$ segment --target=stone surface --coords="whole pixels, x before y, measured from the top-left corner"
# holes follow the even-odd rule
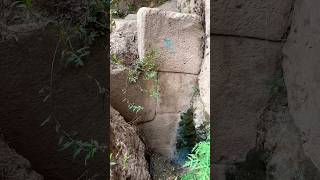
[[[162,9],[167,11],[178,12],[179,12],[178,8],[177,7],[177,0],[172,0],[168,1],[164,3],[158,7],[156,8]]]
[[[285,55],[283,66],[284,66],[284,73],[288,94],[289,110],[296,124],[300,130],[304,141],[303,147],[306,154],[316,166],[319,170],[320,168],[320,120],[320,70],[319,72],[320,65],[319,57],[320,53],[319,35],[320,29],[319,21],[320,15],[318,11],[320,6],[320,2],[316,0],[307,1],[297,0],[295,3],[293,22],[286,44],[283,51]]]
[[[157,114],[154,120],[150,122],[143,123],[141,126],[142,132],[142,138],[149,148],[162,155],[170,159],[173,158],[174,153],[175,149],[176,137],[176,132],[180,118],[180,114],[178,113],[164,113],[162,114]]]
[[[205,2],[205,26],[206,36],[204,58],[199,76],[199,80],[198,81],[201,99],[204,105],[206,113],[210,115],[210,2],[211,1],[207,0]]]
[[[135,121],[135,122],[148,121],[152,120],[154,118],[156,109],[156,98],[150,97],[150,93],[149,91],[153,85],[153,82],[147,81],[142,78],[139,79],[137,83],[131,84],[127,82],[127,70],[122,68],[116,68],[110,70],[110,104],[118,111],[122,114],[126,121],[130,122]],[[141,105],[145,108],[137,114],[128,109],[128,103],[134,103],[138,105]],[[135,118],[139,117],[139,119]]]
[[[191,100],[194,92],[192,88],[196,86],[197,76],[195,75],[179,73],[172,73],[160,72],[159,75],[159,87],[160,97],[157,102],[157,108],[156,112],[159,113],[181,113],[189,108],[191,104]]]
[[[137,179],[146,180],[150,180],[150,175],[148,171],[148,164],[145,158],[145,146],[136,133],[135,128],[125,122],[124,118],[114,109],[110,105],[110,125],[111,133],[110,132],[111,139],[111,147],[112,159],[116,164],[110,168],[111,172],[111,179],[114,180]],[[123,160],[127,158],[127,161]]]
[[[179,72],[195,74],[199,74],[202,60],[202,39],[204,35],[203,29],[201,25],[201,18],[197,15],[177,13],[153,8],[140,8],[137,14],[138,40],[138,50],[140,58],[144,57],[145,53],[154,50],[160,54],[159,62],[159,71],[174,72]]]
[[[127,20],[136,20],[137,19],[137,15],[135,14],[129,14],[124,18]]]
[[[110,36],[110,56],[115,55],[116,57],[124,62],[124,64],[129,65],[133,64],[138,58],[137,31],[136,20],[133,20],[115,19],[115,23],[116,25],[112,32]]]
[[[205,7],[205,1],[209,1],[207,0],[177,0],[177,7],[179,11],[179,12],[183,13],[187,13],[196,14],[203,18],[204,19],[205,10],[204,5]]]
[[[214,153],[216,156],[215,163],[231,162],[235,160],[244,160],[247,152],[255,146],[256,134],[256,127],[259,121],[259,116],[269,99],[271,95],[270,91],[273,78],[278,63],[281,57],[281,52],[282,44],[259,40],[244,38],[221,36],[213,36],[213,46],[214,48],[212,61],[213,65],[211,74],[212,82],[211,90],[213,98],[212,107],[212,111],[214,124],[213,127],[215,143]]]
[[[0,179],[15,180],[43,180],[43,177],[32,169],[29,161],[20,155],[16,153],[16,151],[10,148],[5,141],[4,141],[1,136],[0,141],[0,170],[1,174],[0,175]]]
[[[216,0],[213,1],[212,18],[213,27],[212,32],[216,34],[222,34],[244,36],[254,37],[264,39],[279,40],[283,37],[289,26],[289,20],[291,9],[292,4],[292,0],[270,0],[266,1],[260,0]]]

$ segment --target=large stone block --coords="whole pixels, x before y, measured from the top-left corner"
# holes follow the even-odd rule
[[[176,139],[176,132],[180,118],[180,114],[176,113],[165,113],[163,114],[157,114],[154,120],[150,122],[143,123],[141,126],[142,132],[142,137],[147,145],[149,147],[155,151],[155,152],[159,153],[164,156],[169,158],[173,158],[174,153],[175,149]]]
[[[160,72],[159,75],[159,83],[160,83],[159,87],[160,97],[157,102],[157,113],[180,113],[187,110],[190,106],[191,99],[193,95],[193,87],[196,86],[197,79],[197,75],[188,74],[176,73],[172,73]]]
[[[128,19],[115,19],[115,27],[110,35],[110,54],[111,56],[115,55],[116,57],[124,62],[124,64],[129,65],[133,64],[138,58],[138,54],[137,33],[137,29],[136,20],[133,18],[128,17]]]
[[[158,61],[160,71],[173,72],[179,72],[195,74],[199,74],[203,55],[202,49],[204,32],[201,23],[201,18],[197,15],[177,13],[153,8],[141,8],[137,14],[138,40],[138,46],[139,58],[144,57],[145,53],[154,50],[160,54]]]
[[[145,158],[145,146],[138,136],[134,127],[125,122],[124,118],[114,109],[110,105],[110,137],[111,135],[110,142],[111,142],[110,151],[113,155],[112,157],[116,164],[116,165],[110,168],[110,174],[112,180],[121,179],[128,179],[151,180],[150,175],[148,171],[149,167],[147,162]],[[123,161],[127,156],[127,162]]]
[[[212,32],[218,34],[224,34],[233,35],[254,37],[258,38],[274,40],[280,40],[283,36],[287,30],[289,26],[289,19],[291,12],[292,0],[217,0],[213,1],[212,18]]]
[[[212,56],[212,70],[211,74],[212,82],[211,90],[213,98],[212,107],[213,122],[214,122],[213,128],[215,144],[214,152],[216,163],[220,163],[231,162],[235,160],[244,160],[246,155],[250,149],[254,148],[256,139],[256,127],[260,120],[259,117],[261,112],[267,103],[271,95],[271,83],[279,61],[281,57],[281,53],[282,43],[277,43],[265,41],[246,38],[242,38],[223,36],[213,36],[213,44],[214,50]]]
[[[112,69],[110,73],[110,103],[116,110],[120,112],[123,117],[128,121],[132,121],[138,117],[141,119],[135,122],[148,121],[153,119],[155,115],[156,105],[156,99],[150,96],[150,92],[149,91],[153,85],[153,83],[149,81],[144,80],[141,78],[137,83],[133,84],[129,84],[127,81],[127,70],[121,69]],[[128,109],[127,99],[129,103],[134,103],[138,105],[143,105],[144,109],[138,113],[135,113]]]
[[[320,63],[319,59],[320,53],[319,35],[320,29],[319,21],[320,17],[319,11],[320,5],[320,1],[315,0],[305,1],[297,0],[295,4],[293,22],[289,36],[283,51],[285,55],[283,66],[288,95],[289,110],[296,124],[300,129],[304,143],[303,147],[306,154],[316,166],[320,170],[320,90]]]

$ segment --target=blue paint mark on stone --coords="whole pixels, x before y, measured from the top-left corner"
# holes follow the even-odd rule
[[[173,43],[171,39],[167,38],[165,38],[164,41],[164,45],[166,48],[171,49],[173,47]]]
[[[164,41],[164,47],[169,50],[170,53],[175,53],[173,42],[170,38],[165,38]]]

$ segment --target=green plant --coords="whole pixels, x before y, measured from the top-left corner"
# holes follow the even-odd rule
[[[184,164],[184,168],[185,166],[191,170],[182,176],[182,180],[209,180],[210,178],[210,143],[208,139],[207,141],[203,141],[196,144],[192,151],[192,152],[188,157],[188,161]]]
[[[128,169],[128,163],[129,157],[126,153],[123,158],[124,168],[125,170]]]
[[[33,0],[19,0],[15,2],[14,1],[14,5],[17,5],[15,6],[28,9],[32,9],[31,8],[33,4]]]
[[[200,93],[200,90],[198,86],[193,86],[192,89],[194,95],[196,95]]]
[[[271,93],[272,95],[276,95],[280,93],[285,87],[285,83],[283,75],[283,73],[282,69],[280,69],[276,72],[275,77],[271,84]]]
[[[55,130],[58,136],[59,136],[58,145],[59,146],[60,146],[59,152],[64,150],[69,149],[73,151],[73,159],[74,159],[82,153],[85,154],[84,161],[85,165],[87,164],[87,160],[94,157],[95,153],[99,150],[104,152],[107,148],[106,146],[102,145],[95,140],[91,139],[92,140],[88,141],[79,140],[74,137],[76,134],[71,135],[66,131],[62,128],[61,123],[57,121],[55,121]],[[53,118],[50,114],[41,124],[40,126],[43,126],[47,124]]]
[[[110,164],[110,168],[112,168],[115,164],[116,166],[116,163],[112,157],[112,153],[110,153],[110,159],[109,157]]]
[[[140,105],[134,103],[130,103],[128,106],[128,109],[132,111],[133,112],[137,113],[144,109],[144,107]]]

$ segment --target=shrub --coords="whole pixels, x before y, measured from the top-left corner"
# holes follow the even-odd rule
[[[182,180],[209,180],[210,178],[210,142],[211,141],[208,140],[197,143],[193,149],[191,154],[189,154],[188,159],[189,160],[185,163],[184,167],[187,167],[191,170],[182,176]]]

